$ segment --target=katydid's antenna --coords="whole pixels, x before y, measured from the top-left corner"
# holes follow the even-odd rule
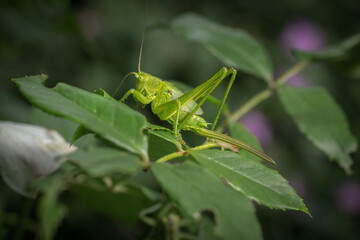
[[[135,74],[136,74],[135,72],[131,72],[127,74],[121,79],[121,80],[117,86],[116,88],[111,95],[111,96],[113,99],[118,92],[125,79],[129,77],[130,75]],[[101,110],[101,111],[98,112],[98,116],[99,116],[103,113],[111,99],[108,99],[108,100],[104,105]]]
[[[144,40],[144,35],[146,27],[147,10],[147,3],[148,5],[147,1],[148,2],[147,0],[145,2],[145,8],[144,21],[142,35],[140,49],[139,57],[138,66],[138,72],[140,72],[140,67],[142,55],[143,44]]]
[[[127,74],[121,79],[120,83],[119,83],[114,91],[111,96],[114,98],[117,93],[119,90],[121,86],[126,78],[133,74],[137,74],[135,72],[131,72]]]
[[[145,2],[145,10],[144,21],[142,34],[140,50],[139,57],[138,68],[138,72],[140,72],[140,66],[142,54],[143,44],[144,38],[144,34],[146,25],[147,11],[147,0]],[[119,83],[114,91],[111,96],[114,97],[116,95],[120,88],[126,78],[133,74],[135,75],[137,73],[133,72],[130,72],[121,79],[120,83]]]
[[[144,36],[146,22],[147,8],[147,0],[146,1],[145,8],[144,23],[142,35],[140,50],[138,68],[139,73],[140,71],[140,67],[142,52]],[[134,72],[130,72],[123,77],[119,83],[116,88],[111,95],[111,98],[114,98],[115,96],[118,92],[121,86],[127,77],[128,78],[131,74],[135,75],[138,74]],[[101,110],[97,112],[97,116],[99,117],[105,110],[108,105],[112,99],[109,99],[104,104],[102,108],[99,109]],[[70,146],[75,142],[78,137],[76,136],[76,132],[75,132],[72,140]],[[93,121],[100,121],[98,117]]]

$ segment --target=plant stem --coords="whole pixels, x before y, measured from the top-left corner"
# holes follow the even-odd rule
[[[283,74],[276,80],[275,79],[274,89],[276,89],[280,87],[285,83],[292,77],[296,75],[304,69],[308,64],[308,62],[306,61],[301,61],[299,62]]]
[[[168,161],[172,159],[177,158],[183,156],[185,156],[187,153],[187,151],[183,152],[175,152],[164,156],[160,158],[156,161],[156,163],[160,163]]]
[[[204,144],[190,149],[186,151],[194,151],[206,149],[214,147],[219,147],[219,145],[214,143],[207,143],[209,144]]]
[[[218,147],[220,146],[214,143],[209,143],[207,144],[201,145],[187,150],[182,152],[175,152],[164,156],[160,158],[156,161],[156,163],[160,163],[168,161],[172,159],[184,156],[188,154],[189,152],[194,151],[206,149],[214,147]]]
[[[144,165],[145,165],[145,169],[147,170],[150,169],[150,161],[148,157],[148,156],[143,155],[142,157]]]
[[[237,110],[237,111],[228,118],[228,120],[221,125],[215,130],[218,132],[223,132],[228,124],[231,123],[236,122],[244,115],[259,104],[273,95],[273,92],[287,82],[290,78],[294,76],[300,72],[307,66],[308,62],[304,61],[301,61],[296,64],[283,74],[271,84],[269,86],[267,89],[265,89],[254,96]]]
[[[229,119],[230,122],[234,122],[236,121],[253,108],[263,101],[272,96],[273,91],[269,88],[270,89],[266,89],[261,92],[257,94],[253,97],[240,108],[232,115]]]

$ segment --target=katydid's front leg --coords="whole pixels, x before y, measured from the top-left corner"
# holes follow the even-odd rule
[[[146,96],[142,94],[142,93],[135,89],[130,89],[119,101],[119,102],[123,102],[128,96],[132,94],[136,99],[136,100],[145,105],[146,105],[153,101],[155,97],[156,96],[148,97]]]

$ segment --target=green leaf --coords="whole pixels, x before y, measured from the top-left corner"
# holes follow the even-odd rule
[[[76,129],[72,136],[71,142],[70,144],[72,145],[79,139],[84,136],[88,134],[93,133],[93,132],[86,128],[82,125],[79,125]]]
[[[174,144],[157,135],[150,134],[149,139],[149,153],[150,159],[155,160],[156,160],[168,154],[175,153],[173,152],[178,152],[178,150]]]
[[[148,123],[149,143],[149,154],[150,158],[155,160],[160,158],[164,156],[165,155],[175,152],[177,152],[180,147],[181,149],[181,144],[170,129],[160,126],[155,125]]]
[[[69,164],[65,163],[61,167],[60,169],[51,175],[41,178],[33,182],[30,187],[37,190],[42,193],[42,195],[39,201],[39,206],[37,210],[38,217],[40,222],[40,229],[42,234],[42,238],[48,240],[53,239],[56,231],[63,219],[67,214],[68,211],[66,206],[59,201],[59,196],[66,188],[66,186],[75,173],[74,167]]]
[[[149,126],[148,133],[152,135],[156,136],[174,144],[177,148],[177,149],[181,148],[181,144],[177,138],[174,135],[172,131],[164,127],[159,126],[151,124],[148,123]]]
[[[172,199],[180,205],[189,215],[193,216],[205,210],[214,212],[216,226],[213,232],[221,239],[225,239],[229,240],[234,239],[262,239],[260,227],[255,214],[255,210],[251,202],[244,196],[240,193],[229,188],[216,177],[207,170],[192,162],[188,161],[184,163],[172,165],[165,163],[153,164],[152,169],[156,178]]]
[[[69,120],[71,119],[66,119],[54,116],[47,113],[43,111],[38,108],[33,107],[32,109],[30,122],[31,124],[40,125],[47,128],[57,130],[71,145],[73,144],[72,139],[74,136],[74,129],[79,126],[76,122]],[[92,145],[96,145],[99,141],[92,135],[90,135],[85,138],[82,138],[81,141],[77,141],[76,147],[80,148],[84,147],[88,147]]]
[[[57,201],[58,197],[58,194],[56,189],[46,192],[39,202],[39,206],[38,213],[41,224],[41,228],[44,239],[48,240],[52,239],[55,234],[56,230],[67,213],[67,209],[66,206]]]
[[[115,149],[109,148],[91,148],[87,150],[83,150],[79,149],[74,153],[68,157],[71,161],[77,165],[85,172],[89,175],[93,177],[102,177],[110,175],[114,173],[128,174],[132,174],[138,172],[143,166],[139,158],[132,154]]]
[[[254,148],[258,150],[263,151],[258,141],[242,124],[238,123],[232,123],[229,128],[231,136],[248,144]],[[243,151],[238,152],[240,153],[238,154],[246,159],[253,160],[259,162],[263,161],[262,160],[262,159],[251,153],[243,150]]]
[[[219,177],[224,179],[235,189],[243,193],[245,196],[271,208],[300,210],[309,213],[301,198],[296,193],[294,189],[289,185],[287,180],[282,177],[278,172],[267,167],[260,163],[254,161],[250,161],[245,157],[230,151],[210,150],[204,150],[200,151],[192,151],[191,154],[197,161]]]
[[[360,33],[357,34],[340,43],[326,49],[320,52],[310,52],[306,51],[294,50],[293,53],[296,59],[301,60],[325,61],[336,61],[345,59],[349,55],[350,55],[352,50],[360,45]]]
[[[213,231],[211,230],[214,228],[215,224],[212,220],[206,217],[202,217],[200,221],[199,232],[198,239],[201,240],[221,240],[221,239],[214,235]]]
[[[357,149],[357,143],[355,138],[351,132],[345,115],[340,107],[325,88],[318,87],[298,88],[287,86],[278,90],[278,92],[281,102],[287,111],[292,117],[300,129],[310,140],[332,160],[334,160],[348,173],[350,173],[350,167],[352,163],[352,160],[349,154]]]
[[[71,119],[79,123],[88,129],[96,133],[103,138],[126,150],[139,155],[144,159],[148,159],[147,154],[147,137],[141,132],[146,125],[146,119],[139,113],[133,110],[124,104],[100,96],[62,83],[57,84],[54,89],[45,88],[42,84],[48,76],[42,75],[33,76],[15,79],[14,80],[20,89],[21,93],[35,106],[49,113],[54,115]]]
[[[72,192],[84,202],[85,204],[99,212],[103,213],[115,219],[120,219],[122,223],[126,224],[127,227],[134,227],[139,220],[139,215],[142,210],[152,205],[152,201],[147,198],[140,190],[132,186],[128,186],[124,185],[121,192],[115,192],[93,189],[89,187],[80,185],[75,187]]]
[[[35,125],[39,125],[47,128],[56,130],[57,131],[63,136],[65,140],[69,142],[70,141],[75,128],[78,124],[70,120],[61,118],[48,114],[45,112],[37,108],[33,107],[32,108],[32,109],[30,117],[30,123]]]
[[[216,23],[196,14],[184,14],[173,21],[171,25],[176,33],[185,39],[201,43],[214,55],[226,65],[230,67],[234,67],[261,78],[269,82],[272,78],[273,73],[272,64],[265,50],[260,43],[243,30],[230,28]]]

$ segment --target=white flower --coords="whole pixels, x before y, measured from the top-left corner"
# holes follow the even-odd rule
[[[0,168],[1,174],[5,182],[15,191],[25,196],[34,197],[36,193],[28,191],[27,186],[31,181],[43,176],[51,174],[54,171],[66,160],[66,155],[75,151],[77,147],[69,145],[57,131],[38,126],[33,125],[8,122],[4,122],[0,121]]]

